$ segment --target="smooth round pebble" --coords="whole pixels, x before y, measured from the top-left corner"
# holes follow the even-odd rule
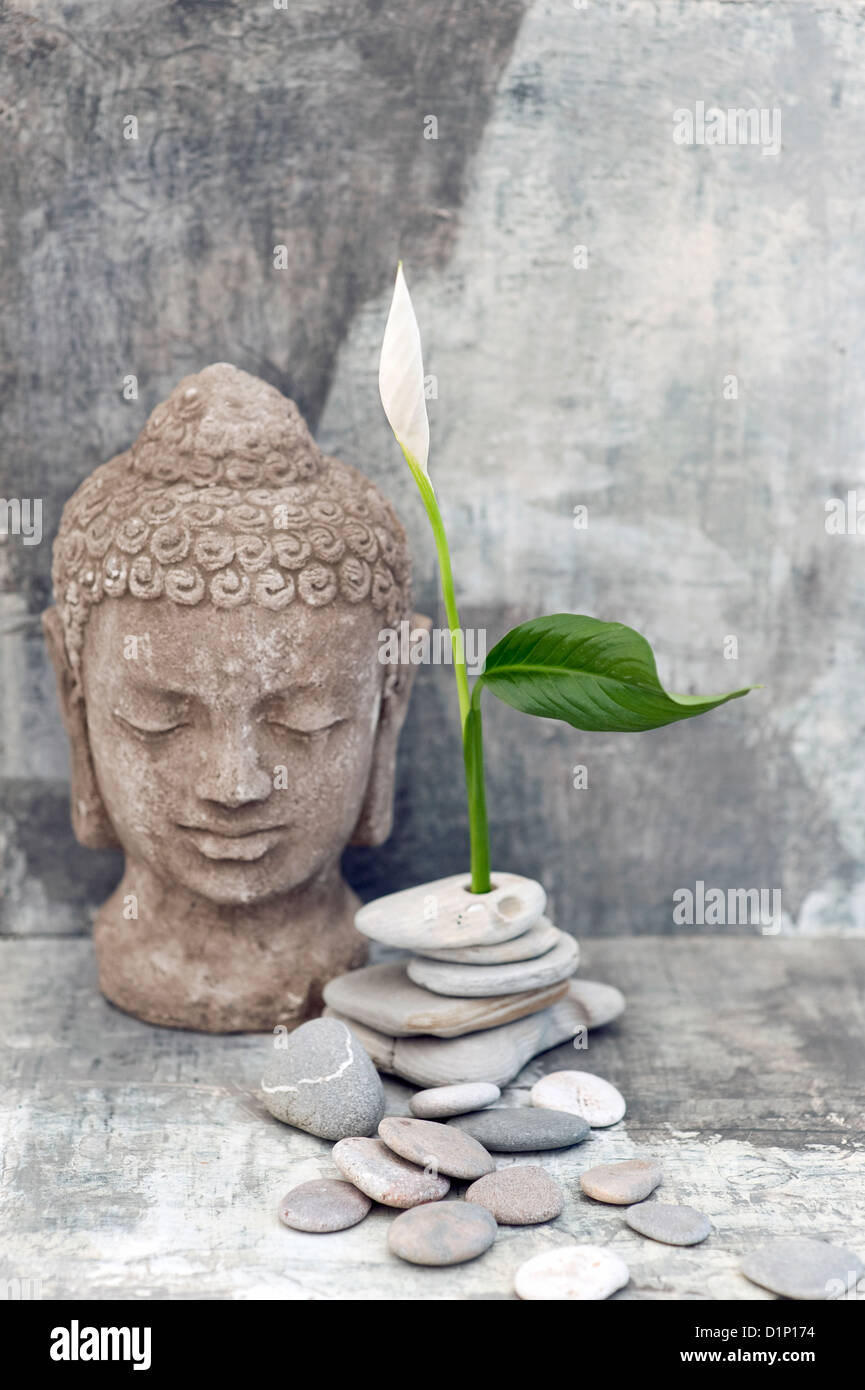
[[[299,1231],[321,1233],[340,1231],[356,1225],[367,1215],[371,1207],[371,1199],[351,1183],[334,1179],[310,1180],[294,1188],[283,1198],[278,1211],[280,1220],[287,1226]]]
[[[582,1116],[592,1128],[608,1127],[622,1119],[626,1110],[625,1100],[614,1086],[596,1075],[584,1071],[566,1070],[548,1074],[535,1083],[530,1092],[531,1104],[538,1107]]]
[[[597,1165],[583,1172],[580,1177],[580,1185],[584,1193],[595,1200],[616,1205],[626,1205],[642,1202],[662,1181],[663,1171],[660,1165],[652,1160],[636,1159],[615,1163]]]
[[[469,1187],[465,1195],[466,1201],[478,1203],[492,1213],[498,1223],[505,1225],[531,1225],[555,1219],[564,1208],[564,1192],[542,1167],[531,1165],[512,1165],[480,1178]]]
[[[447,1194],[451,1185],[446,1177],[427,1174],[420,1168],[396,1155],[379,1139],[359,1137],[344,1139],[335,1144],[331,1156],[336,1166],[344,1176],[370,1198],[385,1205],[402,1208],[410,1208],[423,1203],[436,1202]]]
[[[518,1269],[515,1278],[515,1290],[520,1299],[538,1301],[557,1301],[566,1300],[597,1301],[605,1299],[628,1283],[630,1277],[628,1267],[621,1258],[609,1249],[591,1245],[573,1245],[547,1251],[533,1257]]]
[[[497,1085],[487,1082],[477,1082],[438,1087],[420,1091],[411,1097],[409,1104],[414,1116],[423,1119],[438,1119],[466,1113],[483,1108],[500,1098],[501,1092]]]
[[[448,1127],[459,1128],[471,1135],[488,1149],[497,1152],[531,1152],[570,1147],[583,1141],[591,1131],[588,1123],[579,1116],[525,1107],[493,1108],[448,1120]]]
[[[689,1206],[649,1202],[641,1202],[624,1213],[626,1222],[637,1233],[654,1240],[673,1245],[688,1246],[700,1243],[710,1234],[711,1226],[707,1217],[696,1209]]]
[[[415,1208],[405,1212],[394,1220],[388,1231],[388,1247],[391,1253],[408,1262],[430,1266],[448,1266],[474,1259],[491,1246],[497,1234],[497,1222],[486,1208],[455,1200]]]
[[[283,1045],[272,1047],[261,1082],[264,1103],[276,1119],[323,1138],[333,1140],[374,1133],[385,1109],[383,1086],[378,1072],[356,1036],[345,1023],[331,1018],[319,1018],[307,1022],[277,1041]]]
[[[863,1273],[863,1263],[855,1253],[848,1249],[821,1241],[807,1238],[790,1237],[777,1239],[751,1253],[742,1261],[741,1271],[749,1280],[781,1296],[795,1300],[820,1301],[837,1299],[854,1287]]]
[[[473,1180],[495,1170],[495,1163],[483,1145],[470,1135],[433,1121],[406,1117],[386,1117],[380,1123],[378,1133],[386,1145],[401,1157],[426,1168],[432,1168],[449,1176],[464,1180]]]

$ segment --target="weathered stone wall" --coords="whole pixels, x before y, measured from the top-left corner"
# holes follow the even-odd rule
[[[129,444],[153,406],[184,373],[223,359],[264,376],[296,399],[325,445],[367,470],[398,504],[415,544],[419,607],[438,614],[433,552],[422,513],[377,405],[376,358],[395,259],[404,258],[439,396],[430,402],[433,471],[451,537],[464,624],[486,628],[490,643],[514,620],[566,609],[629,622],[650,637],[669,688],[709,692],[762,680],[767,688],[696,722],[637,737],[588,735],[520,716],[490,699],[485,719],[494,862],[544,879],[559,923],[580,934],[673,931],[672,892],[683,886],[780,889],[787,931],[865,930],[865,819],[860,749],[865,539],[826,534],[825,502],[860,485],[865,343],[862,238],[865,6],[802,0],[586,0],[308,0],[227,2],[0,3],[0,286],[1,496],[43,498],[43,543],[0,540],[0,921],[5,932],[81,932],[117,872],[112,857],[78,849],[68,827],[65,748],[37,618],[48,597],[49,547],[65,497],[93,466]],[[385,849],[351,855],[351,874],[366,894],[451,872],[465,863],[465,815],[451,673],[422,671],[403,745],[396,833]],[[677,145],[672,113],[697,104],[781,110],[782,147]],[[138,377],[139,399],[123,400],[122,380]],[[588,788],[573,789],[574,765],[587,767]],[[287,269],[274,269],[274,245],[287,246]],[[588,507],[588,528],[574,529],[574,507]],[[124,139],[124,118],[137,117],[138,140]],[[725,638],[738,639],[738,660],[725,659]]]

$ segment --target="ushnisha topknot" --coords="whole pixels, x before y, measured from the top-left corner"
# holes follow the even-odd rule
[[[404,530],[392,508],[375,486],[354,468],[319,451],[296,405],[271,385],[222,362],[184,379],[154,411],[131,448],[98,468],[79,486],[64,508],[53,550],[52,579],[70,661],[78,667],[86,624],[93,605],[108,597],[162,598],[179,605],[210,603],[226,610],[250,602],[278,611],[295,602],[318,608],[340,598],[350,603],[370,602],[390,627],[411,614],[410,559]]]

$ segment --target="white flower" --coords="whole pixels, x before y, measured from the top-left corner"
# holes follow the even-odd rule
[[[420,332],[400,262],[382,344],[379,371],[379,390],[385,413],[397,440],[409,459],[428,477],[429,425],[425,403],[424,378]]]

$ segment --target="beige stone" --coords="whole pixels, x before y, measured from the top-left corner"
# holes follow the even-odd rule
[[[358,901],[342,878],[339,859],[347,843],[379,844],[390,832],[395,751],[416,668],[380,664],[378,632],[410,615],[409,556],[403,529],[386,500],[355,470],[320,453],[295,405],[265,383],[223,363],[183,381],[153,413],[133,446],[88,477],[65,507],[54,551],[55,606],[44,614],[44,630],[55,667],[72,760],[72,820],[82,845],[124,848],[123,881],[99,913],[93,933],[102,990],[116,1005],[153,1023],[222,1032],[293,1026],[319,1012],[324,982],[364,961],[367,946],[352,924]]]
[[[471,894],[469,875],[462,873],[391,894],[364,905],[356,914],[355,925],[364,935],[385,944],[411,950],[447,948],[504,942],[521,935],[542,916],[547,896],[538,882],[512,873],[492,873],[493,890],[486,894]]]
[[[324,988],[325,1003],[342,1017],[354,1020],[390,1037],[408,1037],[421,1034],[442,1038],[454,1038],[481,1030],[486,1030],[542,1010],[567,994],[567,982],[520,994],[474,999],[450,998],[427,990],[409,980],[404,962],[389,962],[359,969],[333,979]]]
[[[348,1023],[378,1068],[422,1087],[434,1087],[487,1081],[501,1087],[509,1083],[532,1057],[577,1035],[580,1030],[597,1026],[589,1017],[583,1001],[588,993],[607,1004],[606,1015],[599,1013],[600,1022],[607,1022],[625,1007],[624,998],[619,991],[600,982],[571,979],[567,993],[558,1002],[540,1012],[493,1029],[449,1040],[428,1036],[396,1038],[340,1014],[338,1010],[326,1006],[324,1013]]]
[[[423,1168],[400,1157],[379,1139],[364,1137],[348,1137],[334,1144],[331,1157],[338,1170],[361,1191],[374,1200],[388,1206],[407,1208],[440,1200],[449,1192],[450,1183],[447,1177]]]

